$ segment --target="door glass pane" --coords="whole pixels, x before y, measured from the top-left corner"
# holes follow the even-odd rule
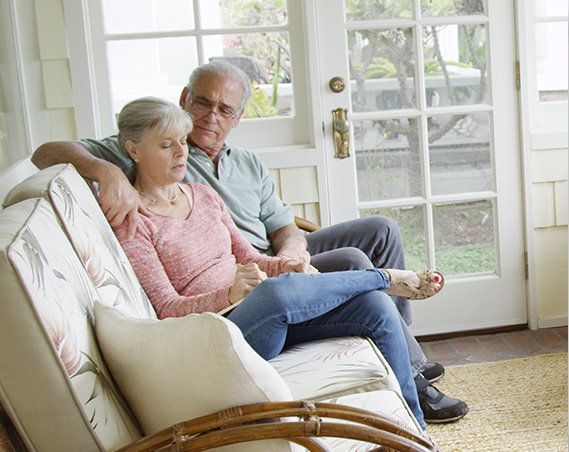
[[[456,16],[471,15],[484,14],[484,0],[421,0],[421,14],[427,17]]]
[[[359,202],[409,197],[422,195],[422,182],[420,166],[419,144],[419,122],[417,118],[369,121],[354,121],[354,142],[357,174]]]
[[[395,29],[349,31],[347,35],[350,67],[352,106],[354,112],[365,112],[412,108],[416,105],[414,64],[416,60],[413,41],[413,32],[411,28],[393,28]]]
[[[423,29],[424,64],[426,95],[427,106],[432,107],[455,105],[484,103],[488,102],[487,75],[486,34],[484,25],[445,25],[443,26],[430,26]]]
[[[481,191],[490,191],[494,189],[490,144],[491,133],[489,113],[480,112],[466,115],[441,115],[428,117],[429,155],[431,178],[431,190],[434,195],[453,194]]]
[[[447,275],[458,275],[472,273],[496,272],[496,262],[494,232],[494,204],[490,199],[482,201],[448,204],[434,206],[433,218],[434,224],[436,269]]]
[[[360,217],[372,215],[381,215],[392,219],[398,224],[401,234],[404,248],[405,262],[406,268],[410,269],[429,268],[426,249],[425,215],[423,207],[407,207],[403,208],[379,209],[368,209],[360,211]]]
[[[292,76],[288,33],[249,33],[225,35],[204,36],[204,43],[206,50],[205,59],[208,60],[221,58],[241,68],[248,74],[253,87],[253,98],[246,109],[244,117],[257,117],[282,116],[290,115],[292,111]]]
[[[283,25],[287,24],[287,0],[273,1],[226,0],[211,1],[213,0],[199,0],[201,23],[201,28],[220,28],[248,26]]]
[[[399,18],[412,18],[412,3],[407,0],[346,0],[345,5],[346,19],[349,21],[354,21],[373,20]]]
[[[106,33],[120,34],[153,31],[190,30],[194,29],[194,19],[192,3],[185,0],[138,0],[134,8],[132,0],[103,0],[104,20]]]

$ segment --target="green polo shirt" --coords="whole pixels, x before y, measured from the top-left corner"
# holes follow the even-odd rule
[[[234,145],[225,145],[217,158],[217,168],[207,155],[196,147],[189,147],[187,170],[184,182],[196,182],[210,186],[218,192],[230,212],[235,223],[251,244],[259,251],[266,252],[271,248],[267,235],[295,221],[292,207],[281,200],[268,170],[255,153]],[[130,158],[120,150],[117,137],[111,136],[102,140],[84,139],[78,141],[94,156],[112,162],[126,172],[133,164]]]

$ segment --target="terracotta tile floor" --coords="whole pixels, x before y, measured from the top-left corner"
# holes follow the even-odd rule
[[[568,327],[561,327],[552,329],[532,330],[527,329],[509,332],[483,335],[460,337],[445,340],[427,341],[419,341],[428,361],[436,361],[446,366],[482,362],[493,361],[530,356],[540,354],[567,352],[568,348]]]

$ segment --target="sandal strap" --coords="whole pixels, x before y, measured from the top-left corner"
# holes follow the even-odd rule
[[[413,293],[412,297],[407,297],[411,300],[423,300],[434,295],[426,292],[430,287],[431,282],[434,275],[439,275],[442,281],[439,282],[441,290],[444,285],[444,276],[439,272],[431,270],[425,270],[423,269],[414,271],[420,280],[419,287],[414,287],[407,281],[401,278],[392,276],[390,272],[386,271],[389,277],[390,285],[403,285]]]

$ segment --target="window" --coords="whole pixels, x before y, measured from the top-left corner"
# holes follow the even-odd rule
[[[228,0],[222,2],[177,0],[147,0],[139,2],[136,8],[132,8],[132,2],[127,0],[102,0],[103,18],[114,114],[118,113],[126,102],[142,95],[155,95],[177,103],[181,89],[186,83],[191,70],[202,63],[216,59],[223,59],[242,68],[249,75],[254,91],[253,100],[245,113],[245,117],[289,116],[293,108],[291,83],[292,79],[287,8],[286,2],[247,2]]]
[[[239,66],[249,74],[253,89],[253,98],[245,112],[246,119],[231,135],[231,140],[249,148],[298,145],[311,143],[311,123],[309,115],[309,95],[307,69],[305,62],[306,44],[303,29],[303,2],[299,0],[260,1],[224,0],[214,2],[207,0],[140,0],[133,9],[133,2],[128,0],[87,0],[83,2],[64,0],[66,15],[82,19],[67,22],[75,99],[86,98],[79,103],[93,107],[75,111],[80,136],[102,137],[116,132],[116,116],[127,102],[138,97],[153,95],[177,103],[192,70],[199,65],[215,58],[222,58]]]

